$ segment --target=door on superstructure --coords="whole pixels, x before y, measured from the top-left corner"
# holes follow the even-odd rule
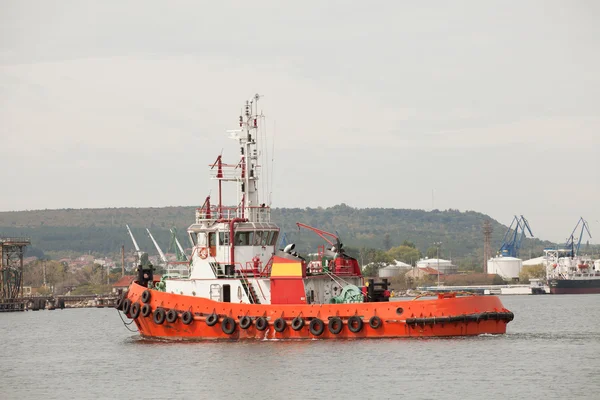
[[[231,288],[229,284],[224,284],[223,287],[223,302],[231,302]]]

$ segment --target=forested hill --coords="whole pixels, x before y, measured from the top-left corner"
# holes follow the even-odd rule
[[[295,242],[300,251],[313,252],[322,241],[317,235],[305,230],[299,231],[294,223],[301,222],[331,232],[338,233],[345,247],[387,249],[399,245],[406,240],[412,242],[423,254],[435,242],[442,242],[442,256],[467,262],[478,263],[482,260],[483,248],[482,223],[488,219],[493,229],[492,240],[492,251],[498,250],[507,227],[483,214],[471,211],[461,212],[456,210],[432,211],[375,208],[359,209],[343,204],[328,208],[278,208],[272,210],[272,220],[280,226],[288,242]],[[144,229],[148,227],[165,252],[169,246],[171,236],[169,229],[174,226],[179,233],[179,240],[185,245],[189,244],[185,231],[194,219],[194,207],[165,207],[161,208],[132,208],[74,209],[0,212],[0,235],[6,236],[15,235],[32,237],[32,249],[30,254],[43,252],[47,255],[54,256],[67,252],[103,255],[118,253],[122,244],[130,253],[132,244],[125,227],[128,223],[141,248],[154,255],[155,250]],[[523,258],[540,253],[542,248],[551,243],[534,240],[525,240],[522,248]]]

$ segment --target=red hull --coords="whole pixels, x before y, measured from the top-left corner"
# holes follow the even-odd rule
[[[208,299],[172,294],[150,290],[150,298],[147,304],[153,312],[144,317],[141,312],[134,320],[142,337],[178,340],[212,340],[267,339],[336,339],[458,336],[488,334],[504,334],[512,315],[496,296],[472,296],[413,301],[381,302],[376,303],[267,305],[217,302]],[[154,312],[158,308],[178,310],[175,322],[155,323]],[[266,330],[260,331],[253,322],[246,330],[240,327],[240,320],[243,316],[267,318],[268,323]],[[127,299],[142,306],[142,293],[147,289],[135,283],[129,287]],[[317,318],[324,322],[324,330],[319,336],[309,331],[309,320]],[[343,325],[337,335],[328,328],[328,320],[339,316]],[[362,329],[357,332],[351,332],[347,319],[354,316],[363,321]],[[300,330],[293,330],[290,322],[299,315],[307,322]],[[224,321],[228,316],[235,321],[233,332],[229,334],[225,333]],[[281,332],[274,330],[274,321],[280,318],[286,321],[286,328]],[[193,320],[187,325],[182,322],[182,314],[189,310],[193,315]],[[373,315],[379,317],[382,324],[378,327],[371,327],[368,322]],[[215,325],[209,326],[206,318],[212,314],[216,314],[220,317]]]

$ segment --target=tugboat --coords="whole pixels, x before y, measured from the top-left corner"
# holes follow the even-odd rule
[[[188,234],[193,247],[188,278],[167,278],[155,283],[152,265],[146,260],[139,265],[137,278],[117,302],[115,307],[134,321],[142,337],[167,340],[334,339],[459,336],[487,334],[504,334],[513,315],[496,296],[460,296],[454,293],[443,293],[430,300],[391,301],[387,281],[364,280],[357,260],[347,254],[336,235],[299,223],[299,227],[311,230],[324,239],[327,245],[320,246],[316,260],[306,260],[297,253],[293,243],[280,250],[275,247],[281,230],[270,219],[270,206],[259,200],[259,173],[261,169],[257,147],[259,133],[258,94],[246,102],[239,120],[239,130],[234,131],[232,136],[240,145],[240,160],[233,164],[225,164],[220,156],[210,165],[211,177],[218,182],[218,201],[213,204],[209,195],[195,213],[195,222],[188,227]],[[237,199],[234,207],[226,206],[223,200],[222,183],[233,182],[237,187]]]

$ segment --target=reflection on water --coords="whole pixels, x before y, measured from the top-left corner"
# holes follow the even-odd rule
[[[478,337],[325,341],[285,341],[275,340],[232,342],[172,342],[145,340],[125,329],[114,309],[88,309],[41,311],[0,315],[0,335],[3,347],[0,353],[0,397],[9,399],[118,398],[271,399],[344,398],[378,398],[443,399],[456,398],[515,399],[536,397],[546,399],[596,398],[600,388],[600,306],[600,295],[574,296],[508,296],[501,298],[505,306],[516,314],[505,335],[482,335]]]

